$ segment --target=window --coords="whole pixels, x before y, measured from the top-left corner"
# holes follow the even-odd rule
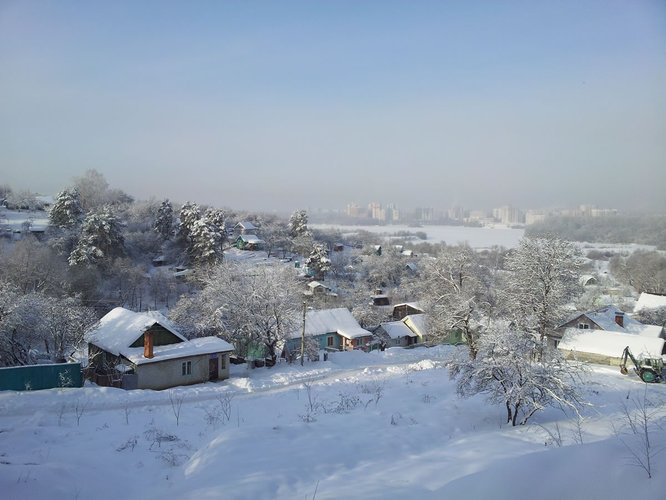
[[[223,353],[220,357],[220,368],[224,370],[225,368],[226,370],[226,355],[224,354]]]
[[[183,376],[187,375],[191,375],[192,371],[192,366],[191,361],[187,361],[182,363],[182,374]]]
[[[334,344],[334,340],[333,336],[328,336],[327,339],[327,346],[332,347]]]
[[[589,329],[589,325],[584,323],[579,323],[578,328],[581,329]]]

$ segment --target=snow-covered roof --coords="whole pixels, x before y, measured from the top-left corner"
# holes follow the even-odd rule
[[[653,337],[658,337],[663,329],[659,326],[645,325],[638,321],[632,318],[614,305],[608,305],[596,310],[584,314],[586,316],[604,330]],[[623,327],[616,322],[616,315],[623,315]]]
[[[424,310],[421,305],[417,302],[402,302],[404,303],[395,304],[393,307],[394,309],[399,307],[403,307],[407,306],[420,311],[424,311]]]
[[[315,336],[334,332],[349,339],[367,336],[371,336],[372,333],[362,328],[347,308],[335,308],[333,309],[315,310],[307,311],[306,315],[305,324],[306,335]],[[290,338],[296,338],[302,336],[302,327],[290,333]]]
[[[264,242],[258,236],[250,234],[243,234],[239,236],[244,242],[249,243],[255,244]]]
[[[144,358],[144,347],[132,348],[128,348],[122,354],[132,362],[138,365],[185,357],[232,351],[234,347],[227,342],[217,337],[207,337],[197,338],[183,342],[161,346],[155,346],[153,349],[154,358]]]
[[[234,350],[232,345],[216,337],[206,337],[189,341],[176,329],[172,322],[159,312],[153,311],[137,313],[121,307],[117,307],[105,315],[100,321],[97,328],[86,333],[85,340],[114,355],[121,355],[137,364],[160,361],[171,358]],[[153,347],[153,358],[144,358],[144,347],[129,347],[147,330],[157,323],[168,330],[183,342],[167,345]]]
[[[307,286],[312,289],[319,287],[323,287],[327,290],[331,290],[331,288],[318,281],[312,281],[308,283]]]
[[[395,321],[391,322],[387,322],[380,325],[392,339],[396,339],[404,337],[419,337],[402,321]]]
[[[400,321],[404,322],[407,326],[412,325],[412,329],[416,329],[415,333],[425,336],[427,331],[427,326],[426,322],[427,316],[426,314],[413,314],[407,316]]]
[[[246,230],[258,229],[259,228],[252,223],[250,222],[238,222],[236,225],[236,227],[240,227]]]
[[[664,346],[664,339],[641,336],[633,334],[600,330],[584,330],[576,328],[567,328],[558,346],[560,350],[595,354],[620,358],[625,347],[629,346],[633,354],[640,357],[660,357]]]
[[[666,307],[666,296],[662,295],[658,295],[642,292],[639,297],[636,303],[634,310],[636,312],[646,309],[655,309],[659,308]]]

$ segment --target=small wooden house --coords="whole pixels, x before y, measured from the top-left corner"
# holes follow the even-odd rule
[[[333,309],[313,310],[307,311],[305,319],[305,335],[316,339],[319,343],[319,349],[336,350],[349,350],[356,349],[369,350],[373,340],[373,334],[369,331],[362,328],[347,308],[335,308]],[[295,352],[300,350],[303,331],[301,327],[292,331],[285,345],[285,352]]]
[[[392,317],[394,321],[402,320],[404,318],[409,315],[419,314],[423,314],[425,312],[418,303],[412,302],[414,303],[402,303],[394,305],[392,313]]]
[[[264,242],[260,238],[255,235],[249,234],[242,234],[237,237],[236,242],[236,247],[242,250],[255,251],[263,249]]]
[[[258,235],[259,227],[250,222],[238,222],[233,229],[235,236],[244,235]]]
[[[93,373],[94,380],[101,385],[111,385],[131,389],[161,389],[229,378],[229,357],[234,346],[217,337],[205,337],[189,340],[179,333],[171,322],[159,312],[147,312],[139,313],[117,307],[104,316],[96,327],[85,335],[89,350],[89,368]]]

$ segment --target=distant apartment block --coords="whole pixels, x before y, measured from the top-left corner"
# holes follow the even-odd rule
[[[527,210],[525,213],[525,224],[528,225],[543,221],[548,216],[548,212],[541,210]]]
[[[347,208],[346,212],[349,217],[362,217],[366,215],[366,211],[362,210],[360,206],[354,203],[347,204]]]
[[[511,205],[507,205],[499,208],[493,209],[493,217],[498,221],[504,224],[521,224],[524,220],[523,214],[521,210]]]
[[[386,211],[381,207],[383,206],[379,203],[374,202],[369,204],[369,210],[372,219],[382,221],[386,221]]]
[[[420,207],[415,209],[415,220],[422,222],[431,222],[435,220],[435,212],[434,208],[428,207]]]

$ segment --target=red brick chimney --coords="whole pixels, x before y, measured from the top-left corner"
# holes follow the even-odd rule
[[[149,358],[153,358],[154,335],[152,331],[148,330],[144,332],[144,357]]]
[[[615,314],[615,322],[621,327],[625,326],[624,325],[624,313],[619,311],[618,310]]]

